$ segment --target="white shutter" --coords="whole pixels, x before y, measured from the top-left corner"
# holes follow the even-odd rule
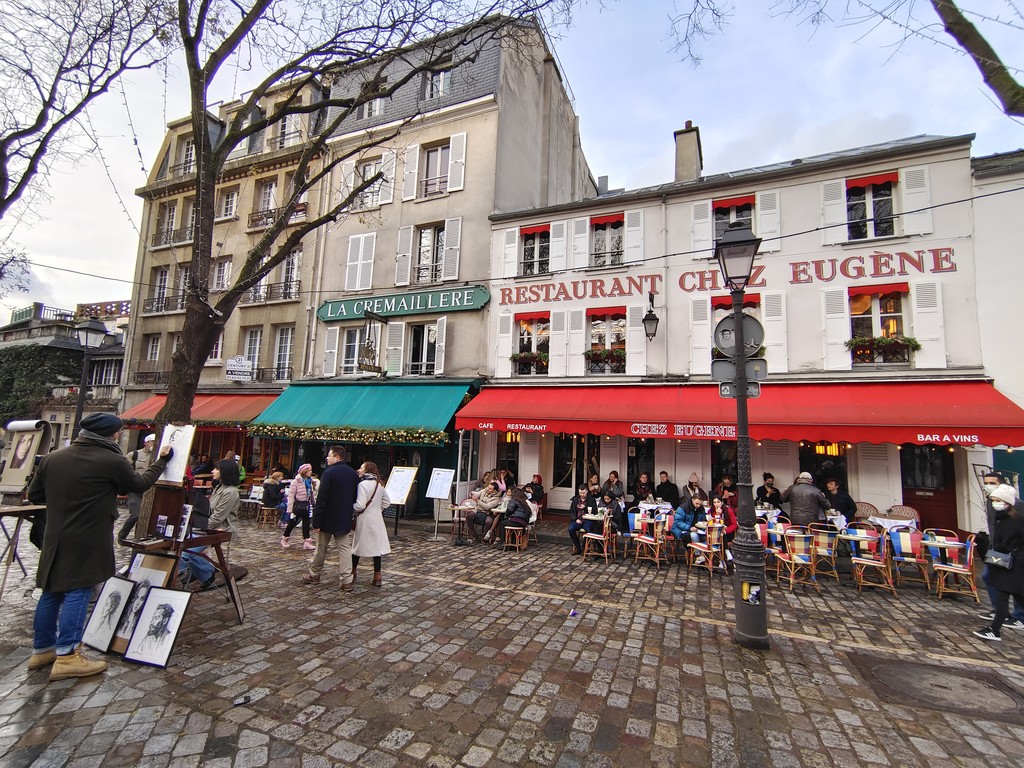
[[[765,354],[769,373],[784,373],[788,371],[788,350],[785,293],[779,292],[767,292],[762,294],[763,322],[765,333]]]
[[[386,375],[401,376],[403,371],[404,356],[405,322],[388,322],[387,327],[386,352]]]
[[[334,377],[337,373],[337,357],[340,329],[335,326],[327,329],[325,335],[325,349],[323,365],[323,375],[326,377]]]
[[[495,369],[495,377],[500,378],[510,378],[512,374],[512,364],[510,357],[513,352],[513,318],[510,312],[506,311],[497,317],[498,324],[496,350]]]
[[[647,341],[642,320],[645,314],[646,304],[627,305],[626,354],[626,375],[641,376],[646,375],[647,351]]]
[[[399,228],[398,232],[395,274],[395,285],[400,286],[409,285],[410,281],[411,263],[411,258],[413,243],[413,226]]]
[[[340,196],[339,203],[345,200],[351,193],[354,187],[355,171],[356,161],[351,159],[342,162],[340,171],[341,175]]]
[[[566,236],[567,222],[563,221],[551,222],[549,249],[549,266],[550,272],[556,274],[565,270],[567,265],[566,260]]]
[[[395,150],[389,149],[385,149],[382,154],[382,159],[381,170],[383,177],[380,186],[379,203],[384,204],[393,203],[395,180],[395,174],[397,162],[397,154]]]
[[[572,256],[570,268],[586,268],[589,264],[589,241],[590,227],[588,218],[578,218],[573,220]]]
[[[518,272],[519,234],[519,228],[511,228],[504,231],[502,274],[507,278],[515,277]]]
[[[445,219],[445,238],[441,279],[445,281],[457,280],[459,273],[459,262],[462,218]]]
[[[540,434],[535,432],[522,432],[520,439],[518,470],[519,478],[523,481],[539,471],[539,454]]]
[[[416,198],[416,192],[418,171],[419,151],[419,145],[411,145],[405,149],[404,165],[403,188],[402,200],[411,200]]]
[[[440,316],[436,322],[435,356],[434,371],[434,375],[444,375],[446,341],[447,327],[447,316]]]
[[[779,202],[781,193],[777,190],[757,192],[755,205],[757,218],[757,236],[763,239],[758,253],[775,252],[781,250],[781,242],[779,238],[781,234]]]
[[[345,291],[353,291],[357,289],[359,277],[359,269],[362,241],[362,235],[350,235],[349,242],[345,279]]]
[[[642,263],[644,258],[644,213],[642,209],[625,211],[624,217],[625,263]]]
[[[913,335],[921,344],[923,348],[913,353],[914,367],[919,368],[947,368],[942,308],[941,285],[938,281],[921,281],[912,284]]]
[[[696,259],[709,259],[713,257],[714,244],[713,238],[712,200],[705,200],[692,203],[692,249],[691,258]]]
[[[464,186],[466,146],[466,133],[453,134],[450,138],[448,175],[448,183],[447,188],[448,192],[462,190]]]
[[[848,241],[846,189],[844,179],[837,179],[821,183],[822,209],[822,244],[827,245],[841,243]]]
[[[586,320],[584,310],[580,309],[567,311],[568,328],[567,333],[568,337],[566,375],[571,376],[584,376],[586,369],[586,361],[583,353],[589,345],[586,335]]]
[[[852,366],[852,355],[844,343],[850,338],[851,328],[848,297],[845,289],[822,290],[822,298],[824,334],[824,370],[850,370]]]
[[[710,374],[711,366],[711,341],[712,335],[711,322],[710,299],[706,298],[690,298],[690,316],[691,348],[690,375],[698,374],[705,375]]]
[[[566,311],[560,310],[550,312],[549,341],[549,354],[548,377],[564,377],[566,373],[567,351]]]
[[[903,227],[902,234],[906,235],[925,234],[933,232],[929,172],[927,167],[921,166],[901,169],[900,174],[900,187],[902,191],[902,208],[904,212],[902,218]]]
[[[371,232],[362,236],[362,243],[357,290],[364,290],[370,289],[372,284],[372,276],[375,248],[375,242],[376,232]]]

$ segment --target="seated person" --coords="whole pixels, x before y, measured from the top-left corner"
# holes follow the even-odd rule
[[[496,510],[491,513],[489,522],[486,526],[486,530],[483,540],[492,544],[500,542],[502,532],[502,525],[505,514],[512,499],[512,492],[518,489],[512,484],[502,493],[500,502]],[[500,485],[500,480],[496,482]]]
[[[637,503],[653,498],[654,490],[654,486],[650,479],[649,473],[642,471],[636,483],[634,489],[634,502]]]
[[[538,505],[542,505],[545,497],[545,491],[542,482],[542,477],[538,474],[533,474],[531,482],[525,484],[523,488],[527,495],[528,499]]]
[[[826,482],[825,496],[829,503],[830,507],[836,513],[844,515],[849,521],[855,518],[857,510],[856,504],[850,495],[839,488],[839,481],[835,478],[828,478]]]
[[[536,509],[527,498],[525,492],[519,488],[513,488],[510,492],[510,497],[506,508],[506,512],[501,523],[501,534],[500,538],[504,539],[504,531],[508,528],[520,528],[525,529]]]
[[[214,564],[207,559],[201,554],[208,547],[204,545],[188,549],[182,553],[178,567],[178,576],[181,586],[192,591],[204,591],[214,586],[216,570]],[[192,513],[189,525],[189,531],[204,531],[209,527],[210,507],[208,498],[200,491],[194,491],[192,497]]]
[[[599,510],[603,508],[611,510],[612,526],[617,533],[629,533],[629,523],[623,502],[613,498],[609,493],[605,493],[600,496],[597,505]]]
[[[592,474],[589,479],[587,485],[589,493],[596,498],[600,498],[601,494],[601,483],[598,474]]]
[[[580,485],[577,490],[577,494],[570,503],[570,519],[568,530],[574,549],[573,553],[577,555],[582,554],[582,547],[579,537],[579,531],[592,532],[590,521],[583,520],[583,515],[590,514],[594,515],[598,514],[598,508],[597,500],[588,490],[587,485]]]
[[[763,475],[764,484],[756,489],[755,500],[756,504],[768,505],[780,510],[782,505],[781,492],[774,484],[775,481],[773,473],[765,472]]]
[[[714,489],[713,494],[720,497],[726,505],[734,511],[738,508],[738,500],[737,489],[730,474],[724,474],[721,481]]]
[[[497,482],[492,481],[489,485],[483,488],[474,502],[477,510],[468,514],[466,518],[469,535],[472,540],[479,543],[481,539],[477,533],[476,526],[481,525],[489,530],[492,526],[493,518],[492,513],[501,503],[503,496]]]
[[[287,488],[281,485],[285,475],[280,472],[274,472],[263,482],[263,491],[262,506],[269,508],[276,508],[279,513],[279,519],[278,523],[279,527],[285,527],[287,524],[287,501],[286,494]]]
[[[696,495],[691,497],[690,503],[685,505],[681,504],[675,510],[671,527],[669,533],[680,542],[688,539],[695,541],[692,534],[699,530],[695,528],[697,523],[705,521],[705,513],[704,500]]]
[[[661,498],[665,502],[675,508],[680,507],[680,496],[678,487],[669,480],[669,476],[666,471],[662,471],[659,476],[660,481],[655,490],[655,494],[656,498]]]
[[[618,473],[614,470],[609,473],[608,479],[601,487],[601,493],[609,492],[612,497],[618,499],[623,499],[625,495],[624,485],[619,479]]]

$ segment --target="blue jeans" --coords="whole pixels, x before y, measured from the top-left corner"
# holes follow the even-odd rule
[[[579,531],[591,532],[591,525],[590,521],[584,521],[580,524],[576,523],[576,519],[572,519],[568,527],[568,531],[573,543],[575,549],[581,549],[581,543],[579,537]]]
[[[200,554],[208,547],[203,546],[189,549],[182,553],[181,559],[179,563],[179,576],[183,575],[186,571],[190,571],[193,577],[201,582],[209,581],[213,577],[215,570],[214,565]]]
[[[982,577],[992,605],[994,610],[997,603],[999,591],[989,584],[989,575],[991,566],[986,563],[983,568]],[[1014,609],[1010,617],[1024,622],[1024,607],[1018,599],[1014,596]]]
[[[36,607],[33,626],[34,631],[33,652],[40,653],[55,649],[58,655],[71,655],[82,641],[89,605],[94,587],[87,587],[65,592],[43,592]]]

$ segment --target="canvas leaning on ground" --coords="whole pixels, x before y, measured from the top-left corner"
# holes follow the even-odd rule
[[[115,633],[130,602],[136,583],[129,579],[113,576],[105,582],[96,602],[83,636],[82,641],[90,647],[105,653],[110,649]]]
[[[153,587],[149,591],[125,653],[125,660],[166,668],[191,597],[191,592]]]

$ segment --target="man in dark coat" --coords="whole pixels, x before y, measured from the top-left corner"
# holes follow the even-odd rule
[[[782,501],[790,504],[790,519],[793,524],[805,526],[823,519],[823,513],[829,509],[829,503],[821,490],[814,485],[812,476],[807,472],[801,472],[796,479],[795,483],[785,490],[781,497]]]
[[[665,471],[661,471],[659,477],[660,481],[655,491],[655,496],[662,499],[673,507],[673,509],[679,506],[680,499],[679,490],[677,486],[669,480],[669,474]]]
[[[343,461],[344,453],[341,447],[335,446],[330,448],[326,459],[328,466],[323,472],[312,518],[312,527],[316,540],[315,553],[308,572],[302,577],[305,584],[319,584],[329,547],[332,541],[336,544],[340,563],[340,578],[342,591],[350,591],[353,587],[352,559],[351,555],[354,507],[357,496],[359,480],[357,472]]]
[[[53,663],[50,680],[89,676],[103,672],[107,663],[87,661],[78,648],[83,636],[89,602],[95,586],[107,580],[114,574],[113,525],[118,516],[116,501],[118,493],[141,493],[153,485],[161,474],[171,453],[170,447],[162,449],[158,458],[141,475],[134,471],[128,458],[122,454],[116,441],[123,423],[115,414],[102,413],[91,415],[81,421],[81,431],[72,444],[43,458],[29,487],[29,499],[33,504],[46,504],[46,522],[35,585],[43,591],[34,616],[33,654],[29,661],[29,669],[39,669]]]

